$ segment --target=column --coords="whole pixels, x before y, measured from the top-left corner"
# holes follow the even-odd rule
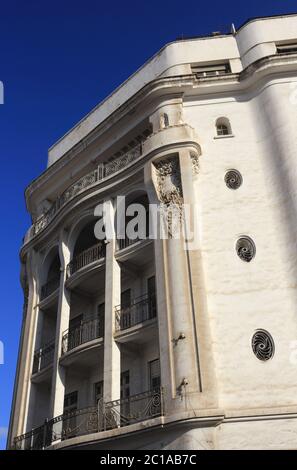
[[[12,410],[11,415],[8,442],[12,443],[14,437],[27,431],[27,421],[30,410],[28,410],[31,385],[31,377],[34,349],[35,341],[36,319],[36,312],[38,301],[38,285],[37,280],[38,278],[37,271],[39,264],[39,258],[37,253],[32,249],[27,253],[24,269],[24,275],[28,283],[29,289],[29,294],[27,308],[24,313],[18,359]]]
[[[201,370],[201,357],[200,338],[203,346],[208,343],[211,348],[211,342],[206,326],[205,294],[204,289],[203,277],[200,271],[201,260],[197,255],[197,247],[192,251],[188,251],[185,237],[181,233],[179,238],[175,239],[176,233],[173,229],[168,239],[163,240],[158,238],[155,242],[155,254],[160,350],[161,376],[162,384],[166,391],[166,402],[167,412],[174,409],[182,411],[204,406],[214,406],[212,399],[206,400],[202,393],[204,389],[203,376]],[[185,203],[194,205],[195,199],[193,191],[193,175],[197,170],[197,160],[192,161],[189,149],[180,150],[166,154],[161,154],[148,164],[145,170],[145,180],[151,204],[163,204],[167,207],[173,204],[182,210]],[[213,365],[210,360],[209,365],[213,373]],[[203,360],[208,355],[203,350]],[[201,293],[201,300],[196,298]],[[209,387],[210,380],[206,383]],[[205,339],[201,339],[205,335]]]
[[[65,379],[66,371],[64,367],[60,365],[59,360],[61,355],[62,345],[62,338],[63,332],[68,329],[69,325],[70,309],[70,293],[65,286],[67,266],[70,261],[70,254],[67,243],[68,235],[64,230],[60,233],[59,250],[61,265],[60,287],[59,292],[58,306],[56,330],[56,334],[55,349],[53,367],[51,403],[51,417],[55,417],[63,414],[65,386]]]
[[[115,254],[117,243],[114,227],[115,211],[111,200],[106,203],[107,212],[105,216],[109,218],[109,224],[112,229],[107,239],[106,252],[106,262],[105,293],[105,325],[104,348],[104,402],[106,402],[120,399],[120,386],[121,360],[120,345],[114,340],[115,324],[115,307],[120,304],[121,298],[121,270],[119,265],[115,258]]]
[[[214,408],[217,406],[217,383],[216,378],[208,311],[204,269],[202,256],[200,230],[201,217],[199,211],[197,189],[199,182],[199,163],[200,153],[194,148],[189,147],[180,149],[179,155],[184,204],[188,207],[190,216],[185,223],[185,231],[186,235],[185,246],[185,252],[189,283],[189,288],[191,299],[191,305],[193,332],[197,357],[199,364],[200,395],[199,400],[199,406]],[[191,234],[195,237],[191,239]]]

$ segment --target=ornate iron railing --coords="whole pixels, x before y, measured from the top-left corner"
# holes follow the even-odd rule
[[[141,323],[145,322],[154,318],[157,316],[156,297],[154,293],[149,295],[145,295],[141,297],[136,298],[133,303],[129,306],[124,308],[120,306],[115,307],[116,319],[116,331],[124,330]]]
[[[67,269],[67,276],[70,276],[80,269],[100,259],[105,257],[105,244],[99,243],[83,251],[79,254],[68,264]]]
[[[48,280],[46,284],[44,284],[41,288],[41,300],[45,299],[47,297],[54,292],[59,288],[60,280],[60,275],[58,275]]]
[[[62,341],[62,355],[77,347],[81,345],[89,342],[95,339],[100,338],[104,336],[104,315],[97,315],[97,316],[86,319],[82,321],[80,325],[72,329],[68,330],[63,334]]]
[[[130,246],[136,243],[141,240],[139,238],[133,239],[131,239],[127,237],[126,237],[122,239],[118,239],[118,249],[121,250]]]
[[[101,414],[103,421],[101,424],[104,430],[125,426],[144,421],[164,414],[164,407],[163,392],[162,388],[156,388],[156,389],[135,395],[126,398],[105,403],[102,403],[103,410]]]
[[[14,439],[14,443],[13,448],[17,450],[40,450],[46,448],[46,443],[47,431],[46,422],[44,424],[22,435],[18,436]]]
[[[34,223],[33,236],[37,234],[49,224],[59,210],[72,198],[92,185],[102,180],[119,171],[133,161],[139,158],[142,154],[142,144],[140,144],[126,152],[126,153],[108,162],[99,164],[97,168],[84,176],[74,183],[64,191],[60,197],[56,199],[50,208]]]
[[[164,415],[164,393],[162,387],[126,398],[105,403],[100,399],[97,406],[93,406],[78,410],[71,411],[47,421],[41,426],[14,439],[14,448],[17,450],[37,450],[46,448],[56,441],[65,440],[70,438],[122,427]]]
[[[38,349],[34,352],[33,365],[32,373],[34,374],[40,371],[48,366],[53,363],[55,347],[55,340],[52,340],[52,341],[48,343],[44,346]]]

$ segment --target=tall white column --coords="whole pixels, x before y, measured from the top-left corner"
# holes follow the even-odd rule
[[[161,378],[163,386],[166,390],[166,402],[167,410],[188,410],[202,405],[212,407],[216,405],[214,398],[214,381],[212,380],[213,368],[210,351],[211,345],[207,322],[207,312],[199,247],[195,246],[189,252],[185,238],[182,233],[178,239],[173,239],[178,234],[172,233],[173,238],[163,240],[158,238],[155,242],[155,257],[157,284],[158,317],[160,345]],[[155,157],[154,162],[147,165],[145,172],[145,181],[151,203],[168,205],[172,203],[182,208],[183,204],[195,205],[195,196],[193,190],[193,184],[194,174],[197,170],[197,158],[192,163],[190,149],[179,149],[176,153],[172,152]],[[205,370],[201,371],[201,356]],[[206,372],[208,364],[211,369],[210,373]],[[189,213],[194,214],[192,206]],[[202,393],[207,390],[208,396]]]
[[[120,398],[120,386],[121,360],[120,345],[114,340],[115,324],[115,307],[120,304],[121,298],[121,270],[119,265],[115,258],[116,244],[116,238],[114,228],[114,221],[115,211],[112,202],[108,201],[106,205],[108,212],[106,215],[109,219],[112,232],[107,240],[106,251],[106,267],[105,290],[105,325],[104,348],[104,402],[116,400]]]
[[[59,360],[61,355],[62,345],[62,336],[64,331],[68,329],[69,325],[70,309],[70,293],[65,286],[67,265],[70,260],[70,254],[67,243],[67,233],[63,230],[60,235],[59,250],[61,265],[60,287],[59,291],[58,308],[57,315],[56,332],[55,349],[53,367],[51,403],[51,417],[59,416],[63,413],[65,388],[65,379],[66,371],[64,367],[60,365]]]
[[[212,343],[207,302],[204,270],[201,247],[199,203],[197,193],[197,187],[199,183],[199,177],[198,154],[196,149],[192,148],[180,149],[179,155],[184,204],[188,209],[189,218],[185,221],[185,252],[191,302],[192,328],[196,354],[199,365],[200,394],[199,401],[199,406],[212,408],[217,406],[217,385],[212,347]]]
[[[39,258],[37,253],[32,248],[27,255],[25,265],[25,276],[28,283],[29,291],[28,302],[26,310],[24,313],[18,362],[18,368],[16,376],[14,397],[13,400],[13,407],[11,415],[11,419],[9,441],[12,444],[14,437],[23,433],[27,430],[27,422],[30,392],[31,392],[31,376],[35,341],[36,321],[36,315],[38,300],[38,282],[37,284],[38,274]]]

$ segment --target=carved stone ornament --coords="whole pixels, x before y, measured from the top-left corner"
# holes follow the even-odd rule
[[[173,204],[182,205],[183,199],[180,170],[179,161],[178,155],[173,157],[167,158],[155,163],[155,165],[157,176],[157,190],[159,198],[162,203],[166,205]]]
[[[179,160],[178,155],[161,160],[154,164],[156,171],[157,182],[156,182],[158,198],[162,204],[163,214],[166,223],[169,236],[174,238],[174,233],[179,232],[181,224],[182,216],[183,196],[180,171]]]
[[[267,361],[273,357],[275,351],[275,347],[273,339],[271,335],[265,330],[260,329],[255,332],[252,339],[252,348],[255,355],[259,360],[263,361]]]
[[[199,158],[197,154],[191,154],[192,167],[192,171],[194,176],[198,174],[199,174]]]

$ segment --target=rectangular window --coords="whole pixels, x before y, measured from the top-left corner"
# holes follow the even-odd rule
[[[130,396],[130,374],[129,370],[128,370],[121,373],[120,384],[120,396],[122,400],[124,399],[128,399]],[[130,414],[130,402],[129,400],[125,400],[121,403],[120,407],[121,419],[122,424],[126,424],[125,425],[129,424]]]
[[[65,395],[64,400],[64,412],[67,411],[72,411],[77,409],[78,395],[78,391],[75,391],[71,393]]]
[[[104,337],[105,318],[105,303],[100,303],[97,308],[98,324],[98,337]]]
[[[191,67],[192,69],[192,73],[196,75],[198,78],[209,77],[227,74],[227,73],[231,73],[230,63],[221,63],[223,64],[202,65],[196,65]]]
[[[297,43],[294,43],[290,44],[276,45],[277,49],[277,53],[279,54],[283,53],[284,54],[297,53]]]
[[[148,319],[150,319],[155,318],[157,313],[156,304],[156,291],[155,276],[153,276],[147,279],[148,306]]]
[[[105,308],[105,303],[100,303],[102,304],[99,304],[97,308],[97,312],[99,317],[103,316],[104,318]]]
[[[127,289],[121,293],[121,309],[129,308],[131,304],[131,289]]]
[[[100,381],[94,384],[94,398],[95,404],[98,404],[98,402],[102,397],[103,399],[103,381]]]
[[[129,370],[121,373],[121,377],[120,381],[121,385],[121,398],[128,398],[130,395],[130,377]]]
[[[156,291],[155,280],[155,276],[151,276],[153,277],[148,278],[147,282],[148,296],[154,296]]]
[[[69,325],[69,331],[73,331],[74,330],[80,326],[83,320],[83,314],[80,314],[75,317],[71,319],[70,318]]]
[[[80,314],[69,321],[68,342],[68,350],[69,350],[73,349],[81,344],[81,327],[83,320],[83,314]]]
[[[76,420],[76,416],[72,414],[77,410],[78,400],[78,391],[73,392],[65,395],[64,400],[64,415],[62,425],[63,431],[62,435],[66,438],[75,437],[77,431]]]
[[[150,390],[155,390],[159,388],[160,388],[161,384],[160,367],[160,362],[159,358],[148,363],[149,375],[149,382]]]

